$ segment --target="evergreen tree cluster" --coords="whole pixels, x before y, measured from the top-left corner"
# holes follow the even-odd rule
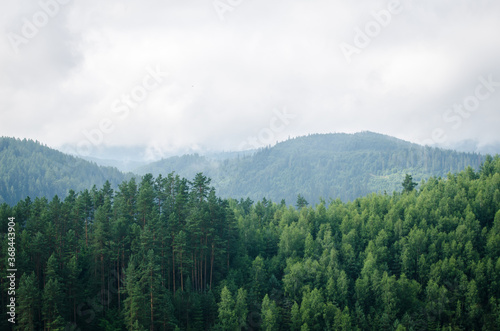
[[[16,329],[27,330],[278,330],[494,330],[500,329],[500,157],[488,157],[477,172],[472,168],[441,178],[433,177],[415,187],[410,177],[399,193],[370,195],[345,203],[338,199],[309,206],[302,196],[297,208],[265,199],[255,202],[249,199],[222,199],[217,196],[209,178],[198,172],[191,181],[172,173],[167,176],[144,175],[138,184],[135,179],[122,182],[115,191],[108,181],[99,189],[72,191],[63,199],[27,198],[12,206],[0,204],[0,247],[1,315],[6,317],[7,217],[16,217],[17,317]],[[11,326],[4,317],[0,322],[0,329],[8,331]]]
[[[13,205],[27,196],[34,197],[50,197],[57,195],[63,198],[67,196],[69,189],[79,191],[92,188],[93,185],[102,186],[107,180],[115,187],[127,177],[115,168],[98,166],[93,163],[57,151],[32,140],[0,137],[0,203],[6,203]]]

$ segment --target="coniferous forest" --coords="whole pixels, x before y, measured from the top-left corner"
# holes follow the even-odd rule
[[[45,146],[38,142],[27,139],[18,139],[6,137],[0,137],[0,204],[4,202],[13,205],[28,195],[32,198],[41,197],[65,196],[69,188],[78,191],[90,188],[94,185],[102,186],[108,180],[114,188],[128,177],[113,167],[99,167],[95,164],[76,157],[71,156]]]
[[[6,316],[7,299],[8,217],[16,217],[16,330],[480,330],[500,330],[500,157],[487,157],[478,171],[469,168],[441,179],[433,177],[417,186],[408,175],[398,191],[391,194],[372,194],[346,203],[339,200],[323,201],[312,206],[301,195],[294,201],[285,201],[221,199],[211,187],[211,180],[201,173],[188,180],[172,173],[165,177],[146,174],[139,181],[133,178],[123,182],[114,191],[110,183],[79,192],[72,191],[62,200],[56,196],[21,200],[12,207],[4,203],[0,207],[0,241],[1,316]],[[13,326],[2,317],[0,329],[8,330]]]
[[[484,160],[484,155],[421,146],[392,137],[371,132],[361,132],[353,134],[315,134],[289,139],[275,145],[250,152],[226,152],[217,156],[189,155],[175,156],[159,160],[125,173],[108,166],[104,167],[63,153],[31,140],[0,137],[0,204],[5,202],[12,206],[27,196],[50,198],[57,195],[62,199],[67,197],[70,188],[78,192],[95,186],[100,187],[108,180],[114,190],[118,184],[133,177],[140,182],[140,177],[149,173],[157,176],[174,172],[180,176],[191,179],[200,172],[211,179],[211,185],[217,190],[217,195],[224,198],[261,200],[264,196],[267,200],[294,202],[299,192],[311,204],[318,204],[321,198],[338,198],[345,202],[375,192],[392,192],[400,189],[405,173],[411,173],[416,182],[434,176],[445,176],[449,172],[455,173],[470,165],[476,171]]]

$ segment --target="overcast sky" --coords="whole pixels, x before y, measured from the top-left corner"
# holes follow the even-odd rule
[[[201,0],[137,1],[18,0],[2,4],[0,50],[0,135],[35,139],[56,148],[67,144],[78,146],[81,153],[88,153],[101,146],[147,146],[158,153],[181,150],[228,150],[245,149],[311,133],[374,131],[414,142],[451,144],[468,138],[487,144],[500,142],[500,36],[500,2],[483,0],[402,0],[399,4],[388,1],[307,0]]]

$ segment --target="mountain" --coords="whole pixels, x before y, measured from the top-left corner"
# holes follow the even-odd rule
[[[469,166],[478,170],[485,157],[476,153],[466,153],[422,146],[388,136],[371,132],[362,132],[354,134],[337,133],[333,134],[317,134],[294,138],[260,150],[251,155],[243,155],[229,159],[217,159],[196,154],[167,158],[136,169],[134,172],[140,175],[151,173],[156,176],[160,174],[165,175],[174,171],[182,177],[193,178],[198,171],[213,179],[212,184],[222,197],[244,198],[249,197],[254,200],[265,198],[277,201],[285,199],[287,203],[295,203],[299,193],[310,203],[317,203],[320,199],[339,198],[345,202],[373,192],[384,192],[402,191],[401,184],[407,172],[418,182],[431,176],[440,177],[446,176],[450,172],[458,172]]]
[[[128,177],[115,168],[107,167],[101,167],[95,164],[57,151],[32,140],[0,137],[0,204],[4,202],[12,205],[28,196],[32,198],[45,196],[50,197],[57,195],[61,198],[65,197],[70,189],[77,191],[91,188],[95,185],[100,188],[108,180],[114,188]]]
[[[445,176],[449,172],[458,172],[471,165],[476,170],[484,160],[483,155],[420,146],[388,136],[370,132],[363,132],[354,134],[317,134],[291,139],[270,147],[255,151],[214,153],[205,155],[195,154],[171,157],[136,168],[133,172],[139,175],[150,173],[156,176],[175,172],[184,178],[193,178],[200,172],[212,179],[211,183],[222,197],[245,198],[249,197],[255,201],[265,198],[280,202],[283,198],[288,204],[294,204],[299,193],[311,204],[319,202],[321,197],[349,201],[372,192],[385,192],[401,191],[401,184],[406,173],[411,174],[416,182],[434,176]],[[107,179],[113,187],[134,175],[126,175],[115,168],[107,167],[62,153],[34,141],[2,137],[0,141],[0,203],[5,202],[11,205],[28,196],[32,198],[44,196],[49,197],[56,195],[63,199],[70,189],[78,191],[102,186]]]
[[[129,154],[111,154],[107,157],[101,153],[98,157],[92,156],[82,156],[80,157],[86,160],[95,163],[100,166],[110,167],[114,167],[123,172],[133,172],[135,169],[140,168],[160,159],[167,157],[166,156],[152,160],[147,160],[143,153],[138,155],[136,158],[131,158]],[[228,159],[236,158],[240,156],[253,155],[257,150],[249,150],[241,152],[229,151],[215,152],[205,151],[203,155],[210,159],[222,161]],[[188,151],[187,153],[182,153],[179,155],[190,155]],[[175,155],[170,155],[170,157],[178,157]],[[135,148],[129,150],[125,150],[128,152],[135,149]],[[64,153],[66,151],[60,150]]]
[[[243,155],[249,155],[254,154],[256,150],[249,150],[241,152],[229,151],[215,151],[206,149],[202,149],[195,151],[188,149],[164,151],[160,147],[153,145],[117,146],[104,146],[106,145],[93,146],[90,154],[86,156],[79,155],[74,151],[78,150],[76,145],[65,144],[59,147],[59,151],[66,154],[75,156],[104,167],[114,167],[123,172],[127,173],[156,161],[170,157],[175,157],[181,155],[188,155],[198,153],[206,156],[211,159],[220,160],[231,159]]]

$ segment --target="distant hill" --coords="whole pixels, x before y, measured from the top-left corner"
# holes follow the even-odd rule
[[[419,182],[432,176],[443,177],[449,172],[458,172],[469,166],[478,170],[485,157],[475,153],[465,153],[422,146],[384,135],[370,132],[363,132],[354,134],[316,134],[287,140],[272,147],[262,149],[253,154],[224,160],[206,157],[195,154],[168,158],[137,168],[134,172],[140,175],[148,173],[164,175],[174,171],[182,177],[191,178],[199,171],[212,179],[212,184],[222,197],[244,198],[249,197],[254,200],[265,198],[278,202],[284,198],[288,204],[295,204],[297,195],[301,194],[310,203],[318,203],[320,196],[327,200],[331,198],[346,201],[374,192],[385,192],[401,191],[401,184],[406,173],[412,174],[414,181]]]
[[[140,176],[148,173],[165,175],[174,171],[182,177],[190,179],[195,177],[196,173],[201,172],[212,179],[212,183],[221,197],[244,198],[249,197],[255,201],[265,198],[278,202],[284,199],[289,204],[294,204],[299,193],[311,204],[319,202],[320,196],[326,200],[330,198],[348,201],[372,192],[385,192],[401,191],[401,184],[406,173],[411,174],[416,182],[434,176],[445,176],[449,172],[458,172],[471,165],[476,171],[484,160],[483,155],[420,146],[388,136],[369,132],[354,134],[317,134],[291,139],[258,151],[236,152],[227,152],[203,156],[196,154],[171,157],[138,168],[132,171]],[[131,178],[132,174],[126,175],[115,168],[102,166],[62,153],[34,141],[1,137],[0,142],[0,203],[5,202],[11,205],[27,197],[50,197],[56,195],[63,199],[71,188],[76,191],[92,188],[95,184],[99,189],[108,179],[114,188],[124,180]]]
[[[50,197],[57,195],[61,198],[65,197],[70,189],[77,191],[92,188],[93,184],[99,188],[108,180],[114,188],[127,177],[115,168],[107,167],[101,167],[95,164],[57,151],[32,140],[0,137],[0,204],[4,202],[12,205],[28,196],[32,198],[45,196]]]

